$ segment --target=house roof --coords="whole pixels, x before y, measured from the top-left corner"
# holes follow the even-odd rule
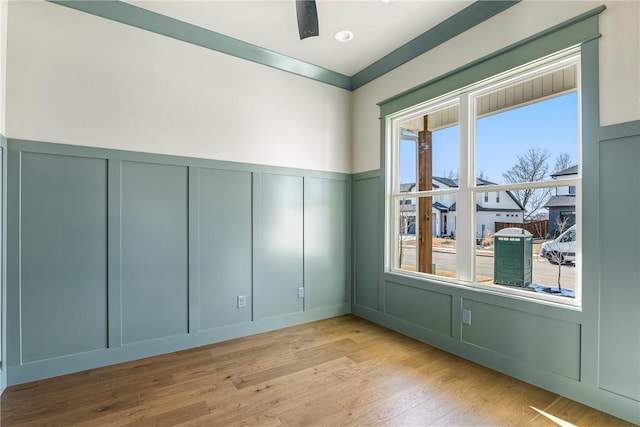
[[[552,178],[561,177],[559,176],[577,175],[578,173],[578,165],[575,165],[570,167],[563,170],[557,172],[551,175]]]
[[[556,207],[575,207],[576,203],[575,202],[575,195],[563,195],[561,196],[552,196],[549,200],[543,207],[547,208]]]
[[[439,210],[440,211],[445,212],[449,211],[449,208],[439,202],[435,202],[432,206],[434,208]]]
[[[499,208],[485,208],[481,206],[478,204],[476,204],[476,208],[477,212],[522,212],[525,210],[523,209],[511,209],[503,208],[505,209]],[[456,203],[453,203],[449,209],[449,211],[456,211]]]
[[[449,179],[449,178],[433,176],[432,179],[452,188],[458,187],[458,185],[457,180]]]
[[[401,183],[400,186],[400,192],[410,192],[414,190],[416,185],[416,183]]]

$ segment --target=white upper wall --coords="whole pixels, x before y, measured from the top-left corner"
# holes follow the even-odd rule
[[[350,122],[352,94],[347,91],[267,67],[47,2],[10,2],[8,27],[7,100],[6,136],[12,138],[194,157],[348,173],[351,167]]]
[[[362,87],[355,92],[353,103],[353,174],[380,168],[380,145],[379,102],[419,85],[544,30],[599,6],[604,2],[568,1],[523,1],[490,19]],[[600,16],[600,31],[603,36],[600,40],[600,106],[601,126],[640,120],[640,34],[639,30],[640,12],[640,1],[608,1],[604,3],[607,8]]]
[[[6,83],[6,52],[7,30],[7,16],[8,4],[7,0],[0,0],[0,134],[6,135],[5,123],[6,121],[5,117],[6,107],[5,97],[6,89],[5,91]]]

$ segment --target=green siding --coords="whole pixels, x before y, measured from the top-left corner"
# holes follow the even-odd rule
[[[298,288],[304,286],[303,267],[303,178],[296,176],[269,174],[263,174],[259,177],[260,194],[259,201],[254,207],[254,217],[256,221],[256,233],[259,234],[257,245],[259,263],[256,269],[254,287],[254,315],[256,319],[303,311],[303,299],[298,298]]]
[[[380,177],[365,179],[354,181],[354,265],[354,303],[360,305],[377,310],[381,308],[380,303],[380,253],[383,243],[380,238],[382,225],[380,216],[382,215],[380,199]]]
[[[600,299],[601,333],[599,337],[600,358],[599,362],[599,386],[604,389],[640,401],[640,253],[639,249],[640,239],[640,175],[640,135],[608,141],[600,143],[600,254],[601,258]]]
[[[107,273],[107,165],[106,160],[30,153],[23,153],[21,161],[20,190],[20,311],[21,361],[25,363],[107,347]]]
[[[305,298],[305,309],[312,309],[330,305],[343,304],[347,302],[347,294],[348,272],[347,263],[349,259],[348,254],[348,182],[343,180],[332,180],[316,178],[305,179],[304,198],[304,272],[306,293]]]
[[[252,245],[251,202],[251,173],[247,172],[218,170],[200,168],[199,172],[198,217],[198,272],[200,316],[199,325],[202,330],[251,320]],[[237,309],[237,298],[240,294],[246,296],[246,308]]]
[[[122,323],[124,344],[188,332],[188,312],[187,295],[188,291],[187,252],[188,231],[187,220],[187,168],[167,165],[124,162],[122,171]]]

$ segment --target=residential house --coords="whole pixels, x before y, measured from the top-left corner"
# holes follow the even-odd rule
[[[523,223],[525,210],[515,198],[511,191],[499,191],[497,192],[488,192],[478,193],[476,197],[476,238],[483,238],[493,234],[496,222]],[[456,207],[455,196],[450,194],[435,196],[432,204],[433,236],[441,237],[446,236],[456,236]],[[400,208],[403,213],[405,227],[401,229],[407,234],[415,234],[416,203],[415,198],[406,198]],[[443,189],[458,188],[457,180],[444,177],[433,176],[432,180],[434,189]],[[406,192],[415,191],[415,183],[401,184],[401,191]],[[478,185],[493,184],[489,181],[477,178]]]
[[[563,229],[567,229],[576,223],[576,186],[561,186],[555,188],[555,193],[543,207],[548,208],[549,228],[550,235],[555,236],[562,232],[559,228],[564,224]],[[575,165],[550,175],[553,179],[570,176],[578,174],[578,166]]]

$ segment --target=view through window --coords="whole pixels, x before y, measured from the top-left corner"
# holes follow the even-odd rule
[[[450,97],[445,97],[393,119],[395,137],[391,149],[391,211],[390,268],[396,271],[437,276],[482,287],[530,292],[530,296],[574,298],[579,287],[576,265],[579,261],[580,136],[579,127],[579,55],[572,54],[533,66],[524,71],[497,78]]]

